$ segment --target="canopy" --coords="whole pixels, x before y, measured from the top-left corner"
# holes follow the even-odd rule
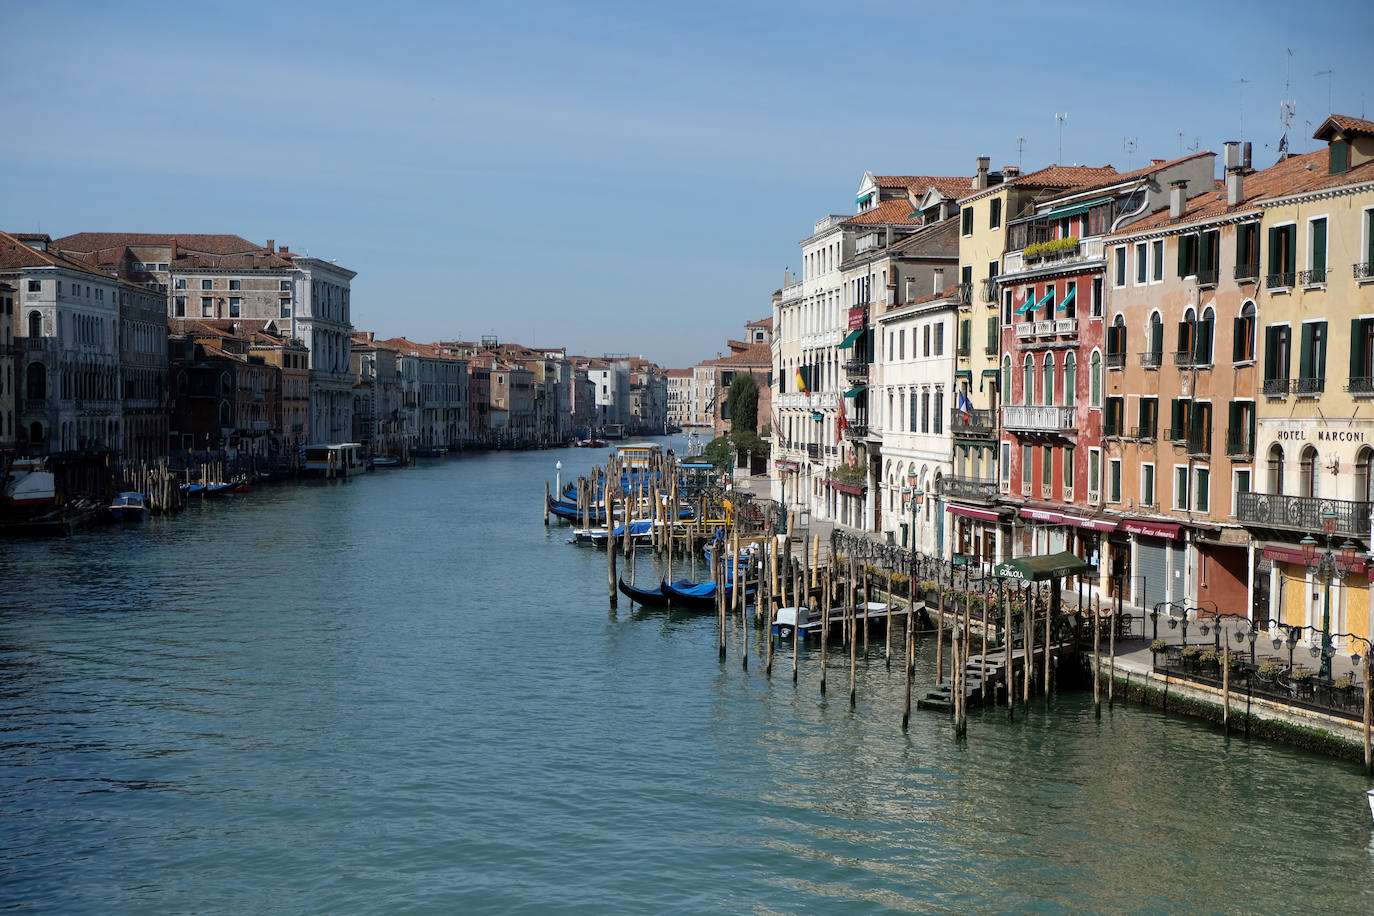
[[[1057,311],[1065,311],[1068,304],[1076,300],[1076,286],[1070,288],[1066,297],[1057,307]]]
[[[1081,203],[1064,206],[1039,216],[1043,219],[1056,219],[1087,212],[1091,207],[1109,202],[1114,198],[1109,195],[1089,200]]]
[[[1019,557],[997,565],[993,570],[993,575],[1003,578],[1027,581],[1046,581],[1086,572],[1089,568],[1088,564],[1071,552],[1062,552],[1051,555]]]
[[[845,392],[844,397],[847,398],[854,398],[866,391],[867,386],[863,384],[859,384]]]
[[[855,343],[865,332],[866,328],[856,328],[848,333],[839,345],[839,349],[846,349],[852,347]]]

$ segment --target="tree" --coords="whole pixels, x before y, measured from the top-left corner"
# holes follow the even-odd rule
[[[757,431],[758,387],[752,373],[744,372],[735,375],[728,390],[726,404],[733,432],[747,431],[752,433]]]

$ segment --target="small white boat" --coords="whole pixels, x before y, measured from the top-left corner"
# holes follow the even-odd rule
[[[118,494],[108,508],[111,515],[116,521],[127,522],[140,522],[146,517],[147,511],[146,498],[141,492],[133,491],[126,491]]]
[[[1374,818],[1374,789],[1367,791],[1367,799],[1370,809],[1372,818]]]
[[[10,504],[17,507],[39,507],[53,504],[55,500],[55,478],[51,471],[45,469],[43,459],[18,459],[11,464],[8,477],[4,482],[4,498]]]
[[[783,639],[791,639],[797,627],[797,623],[799,616],[803,621],[802,636],[806,636],[806,630],[811,616],[809,607],[781,607],[776,613],[772,628],[773,634]]]
[[[772,629],[773,634],[785,638],[791,638],[794,629],[800,629],[800,636],[804,638],[820,633],[825,625],[821,611],[807,608],[786,607],[778,609]],[[864,602],[857,605],[851,615],[856,622],[869,621],[870,625],[886,623],[888,604],[881,602]],[[829,626],[833,629],[840,626],[846,617],[843,606],[831,608]]]

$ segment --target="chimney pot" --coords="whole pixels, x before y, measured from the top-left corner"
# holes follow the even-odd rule
[[[1240,167],[1240,143],[1237,141],[1228,141],[1224,143],[1224,157],[1223,161],[1224,167],[1228,172],[1232,169]]]
[[[1170,182],[1170,205],[1169,210],[1171,219],[1177,219],[1182,218],[1186,197],[1187,180],[1181,179]]]
[[[1239,168],[1226,170],[1227,207],[1235,207],[1244,199],[1243,185],[1244,179],[1244,171]]]
[[[177,238],[173,237],[171,240],[170,249],[170,260],[175,261],[179,258],[179,243]]]
[[[1164,164],[1166,160],[1162,159],[1151,159],[1151,165],[1158,166]]]
[[[977,165],[976,176],[974,182],[974,188],[980,190],[988,188],[988,177],[990,162],[990,157],[986,156],[979,156],[976,161]]]
[[[1021,171],[1019,166],[1008,165],[1003,167],[1002,172],[1005,181],[1009,181],[1014,179],[1020,177]]]
[[[269,254],[275,252],[275,240],[271,239],[268,239],[265,246]]]

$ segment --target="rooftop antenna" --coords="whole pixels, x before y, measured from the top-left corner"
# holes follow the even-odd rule
[[[1297,106],[1290,94],[1292,54],[1292,48],[1287,48],[1286,52],[1288,56],[1288,75],[1285,80],[1284,95],[1279,104],[1279,120],[1283,130],[1278,147],[1278,159],[1282,161],[1289,157],[1288,134],[1292,120],[1296,114]]]
[[[1018,153],[1018,169],[1022,167],[1023,149],[1027,138],[1019,134],[1016,138],[1016,142]]]
[[[1055,113],[1054,117],[1058,124],[1059,141],[1058,144],[1058,155],[1057,160],[1059,164],[1063,165],[1063,159],[1062,144],[1064,123],[1069,117],[1068,113]]]
[[[1200,138],[1195,137],[1192,144],[1188,147],[1188,151],[1192,153],[1196,153],[1200,148]]]
[[[1132,169],[1133,155],[1138,146],[1138,138],[1134,137],[1123,138],[1123,149],[1127,156],[1127,171]]]
[[[1239,107],[1240,125],[1239,136],[1243,139],[1245,135],[1244,120],[1244,86],[1252,81],[1242,77],[1238,81],[1240,86],[1239,95]]]
[[[1328,114],[1332,113],[1332,97],[1333,69],[1326,69],[1326,70],[1315,72],[1314,77],[1326,77],[1328,82]]]
[[[1184,131],[1181,130],[1177,131],[1177,135],[1179,143],[1179,156],[1181,157],[1183,153],[1184,145]]]

